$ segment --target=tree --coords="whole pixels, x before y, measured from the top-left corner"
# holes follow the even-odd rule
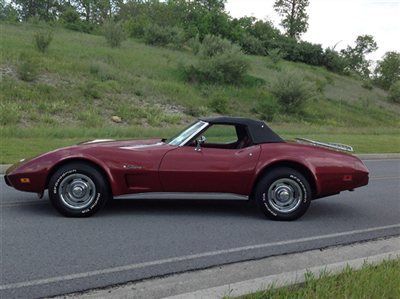
[[[396,52],[387,52],[381,61],[378,61],[378,64],[375,70],[375,79],[376,83],[385,89],[389,89],[395,81],[400,81],[400,53]]]
[[[16,6],[20,15],[23,20],[27,20],[32,17],[36,17],[40,19],[40,20],[49,21],[55,18],[57,13],[58,8],[58,4],[56,0],[14,0],[13,2]]]
[[[210,11],[223,11],[225,7],[226,0],[195,0],[195,4],[196,3],[200,5]]]
[[[375,51],[378,49],[377,43],[375,41],[372,35],[363,35],[357,37],[356,42],[356,46],[354,47],[349,46],[345,49],[341,51],[342,56],[346,59],[346,71],[353,71],[365,78],[368,78],[370,74],[370,68],[371,62],[366,59],[366,55]]]
[[[308,14],[306,13],[306,9],[309,4],[309,0],[276,0],[274,4],[274,8],[277,13],[282,17],[281,25],[285,28],[287,35],[293,38],[299,38],[301,34],[306,32],[308,27]]]
[[[9,3],[8,4],[4,1],[6,0],[0,0],[0,21],[4,21],[17,22],[19,19],[18,13],[16,9]]]

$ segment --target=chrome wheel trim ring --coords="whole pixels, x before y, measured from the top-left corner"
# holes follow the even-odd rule
[[[58,190],[58,194],[63,204],[72,209],[80,210],[86,208],[94,201],[96,194],[96,188],[94,183],[92,179],[87,176],[83,174],[78,173],[74,173],[69,175],[62,179],[59,186]]]
[[[297,209],[301,202],[304,196],[303,190],[298,182],[290,178],[283,178],[275,181],[271,184],[268,190],[268,202],[273,209],[282,213],[290,213]]]

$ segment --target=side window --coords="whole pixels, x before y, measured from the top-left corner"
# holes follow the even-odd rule
[[[235,126],[231,125],[221,125],[215,124],[217,125],[213,125],[206,130],[202,135],[207,138],[205,144],[218,144],[222,145],[227,144],[233,144],[238,142],[238,138]]]

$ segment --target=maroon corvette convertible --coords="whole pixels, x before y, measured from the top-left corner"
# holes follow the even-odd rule
[[[244,118],[217,117],[200,119],[171,140],[129,140],[125,141],[95,140],[53,151],[29,160],[24,160],[8,169],[5,178],[7,184],[19,190],[38,193],[40,197],[47,188],[50,201],[59,212],[67,216],[88,216],[94,214],[111,198],[187,198],[255,200],[265,215],[272,219],[285,220],[293,220],[303,215],[309,207],[311,200],[336,194],[368,184],[368,169],[357,157],[337,150],[347,150],[352,148],[344,145],[315,142],[303,139],[299,141],[285,142],[263,122]]]

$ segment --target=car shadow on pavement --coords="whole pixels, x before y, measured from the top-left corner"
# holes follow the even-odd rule
[[[263,214],[258,209],[254,202],[242,201],[231,201],[225,200],[221,201],[211,200],[183,200],[165,199],[125,200],[118,199],[110,201],[106,206],[99,214],[103,216],[116,214],[143,215],[147,214],[156,215],[167,215],[171,216],[188,215],[199,215],[232,216],[245,217],[264,218]]]

